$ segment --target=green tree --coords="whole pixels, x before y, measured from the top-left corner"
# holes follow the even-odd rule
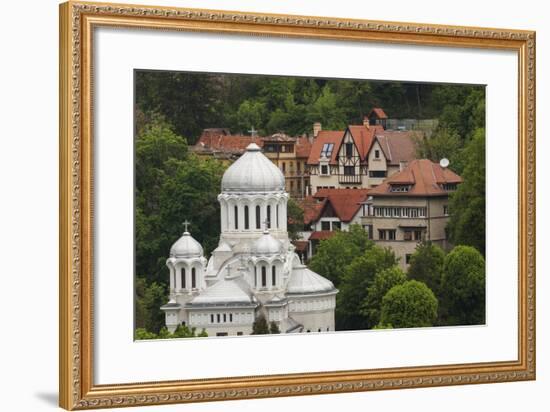
[[[342,130],[346,127],[347,123],[345,114],[342,108],[339,106],[337,96],[332,91],[328,85],[326,85],[317,99],[310,107],[308,113],[308,117],[311,123],[318,121],[322,123],[327,130]]]
[[[364,253],[355,257],[349,265],[343,267],[344,271],[342,279],[339,288],[340,291],[337,296],[336,313],[336,323],[339,330],[357,330],[366,329],[371,326],[366,316],[360,312],[363,304],[367,296],[368,289],[372,284],[377,273],[395,266],[398,261],[393,251],[388,248],[382,248],[371,243]]]
[[[485,181],[485,129],[478,129],[471,140],[465,148],[462,154],[463,161],[465,166],[462,175],[464,181],[450,197],[449,208],[451,216],[448,226],[450,240],[455,244],[471,245],[485,255],[485,201],[486,188]]]
[[[269,334],[270,332],[268,324],[266,319],[264,315],[260,314],[255,320],[253,323],[252,331],[252,335]]]
[[[279,334],[281,333],[279,328],[277,324],[273,321],[269,323],[269,333],[272,334]]]
[[[245,133],[254,126],[257,130],[258,129],[263,127],[265,123],[265,119],[267,114],[265,104],[259,101],[251,100],[244,100],[239,107],[236,114],[237,126],[241,132]]]
[[[381,306],[383,298],[389,290],[395,286],[403,283],[407,280],[407,276],[399,267],[395,266],[377,272],[372,283],[367,289],[366,296],[360,308],[360,313],[365,317],[368,324],[367,328],[372,328],[379,324],[381,312]]]
[[[417,139],[417,154],[418,158],[427,158],[438,163],[443,158],[448,158],[453,166],[459,152],[463,145],[463,143],[455,130],[446,128],[438,128],[432,135]]]
[[[332,281],[337,288],[340,284],[343,273],[346,267],[358,256],[363,254],[366,249],[372,247],[373,243],[368,238],[368,234],[362,229],[360,225],[351,225],[348,231],[337,231],[331,238],[321,241],[314,255],[309,263],[309,268]]]
[[[429,241],[420,243],[416,248],[415,251],[411,256],[408,271],[408,275],[409,279],[423,282],[439,297],[444,264],[445,254],[441,248]]]
[[[426,327],[433,326],[437,319],[438,301],[433,292],[422,282],[411,280],[395,286],[389,290],[382,300],[380,325],[390,325],[394,328]]]
[[[161,284],[154,282],[148,284],[146,279],[142,277],[137,277],[136,280],[135,290],[136,298],[136,327],[145,329],[152,332],[158,333],[158,332],[164,324],[164,315],[159,307],[166,303],[166,288]]]
[[[485,262],[483,256],[473,247],[460,245],[455,247],[445,258],[441,290],[441,323],[447,325],[462,325],[483,324],[485,320]]]
[[[302,207],[293,199],[289,197],[287,204],[287,212],[288,220],[287,227],[289,238],[292,240],[298,240],[300,237],[300,233],[304,228],[304,212]]]

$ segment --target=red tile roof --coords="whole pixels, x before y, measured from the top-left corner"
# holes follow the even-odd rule
[[[318,164],[322,149],[325,144],[334,144],[333,150],[331,155],[330,164],[337,164],[336,159],[337,153],[337,149],[339,146],[344,134],[344,131],[327,131],[321,130],[318,134],[314,140],[312,145],[308,159],[307,164]]]
[[[392,131],[384,130],[376,134],[376,139],[380,145],[388,163],[393,165],[397,165],[402,161],[409,162],[416,158],[416,149],[415,140],[416,132],[408,131]]]
[[[358,211],[361,206],[361,203],[365,201],[371,189],[320,189],[313,197],[331,205],[337,217],[343,222],[347,222],[351,221]],[[315,221],[319,219],[323,211],[319,211],[317,218],[311,221]]]
[[[321,201],[317,199],[312,196],[306,196],[300,203],[301,206],[304,212],[304,224],[308,225],[318,220],[321,212],[326,202],[326,200]]]
[[[335,235],[336,232],[330,231],[315,231],[313,232],[312,232],[309,238],[309,240],[323,240],[328,239]]]
[[[373,113],[380,119],[387,119],[388,117],[383,110],[384,109],[378,108],[373,108],[370,112],[368,116],[366,116],[370,118]]]
[[[381,184],[375,188],[369,190],[369,196],[438,196],[447,195],[448,191],[445,190],[440,186],[445,183],[461,183],[463,179],[448,168],[443,168],[437,163],[435,163],[428,159],[418,159],[412,161],[404,170],[395,174],[387,179]],[[412,186],[408,192],[390,192],[392,184],[410,184]]]
[[[367,127],[363,125],[355,126],[357,125],[349,125],[348,128],[358,149],[360,156],[361,160],[364,160],[371,147],[374,140],[374,136],[385,131],[381,125],[374,125]]]
[[[208,150],[232,152],[243,153],[248,145],[254,141],[257,145],[261,147],[263,146],[263,142],[262,138],[243,135],[234,135],[226,134],[225,131],[217,132],[219,129],[205,129],[194,147],[197,150]],[[216,130],[216,132],[212,132],[209,130]]]
[[[295,150],[297,159],[298,158],[308,158],[310,154],[312,148],[312,144],[308,138],[304,136],[303,136],[296,138]]]

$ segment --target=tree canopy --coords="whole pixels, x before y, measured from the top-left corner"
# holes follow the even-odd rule
[[[472,246],[457,246],[445,257],[441,291],[441,319],[440,323],[448,325],[460,325],[483,324],[485,320],[485,262],[483,256]]]
[[[434,325],[437,319],[438,307],[438,300],[430,289],[422,282],[414,280],[409,280],[390,289],[384,297],[382,301],[380,323],[381,326],[390,326],[394,328],[428,327]]]
[[[445,255],[444,251],[439,247],[431,242],[421,242],[416,248],[410,259],[410,264],[408,270],[408,277],[412,280],[422,281],[438,296],[440,291]]]

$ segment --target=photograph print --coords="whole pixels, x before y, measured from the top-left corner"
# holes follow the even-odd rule
[[[477,85],[164,71],[135,70],[134,144],[135,184],[134,232],[135,236],[135,339],[206,338],[270,334],[294,334],[449,326],[485,325],[485,85]]]

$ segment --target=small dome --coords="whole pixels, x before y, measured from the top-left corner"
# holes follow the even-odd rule
[[[283,192],[285,187],[285,181],[284,176],[277,166],[274,165],[261,151],[260,147],[256,143],[252,143],[246,148],[246,152],[225,171],[222,180],[222,191],[227,192]]]
[[[189,232],[184,232],[182,236],[173,244],[170,250],[170,257],[178,258],[182,258],[203,257],[203,249],[199,242],[192,237]]]
[[[282,243],[271,235],[268,231],[264,231],[263,235],[255,241],[252,247],[252,253],[256,255],[271,255],[281,253],[282,247]]]
[[[292,269],[291,276],[287,288],[287,293],[294,294],[310,294],[331,292],[336,290],[332,282],[307,268],[305,265],[298,265]]]

